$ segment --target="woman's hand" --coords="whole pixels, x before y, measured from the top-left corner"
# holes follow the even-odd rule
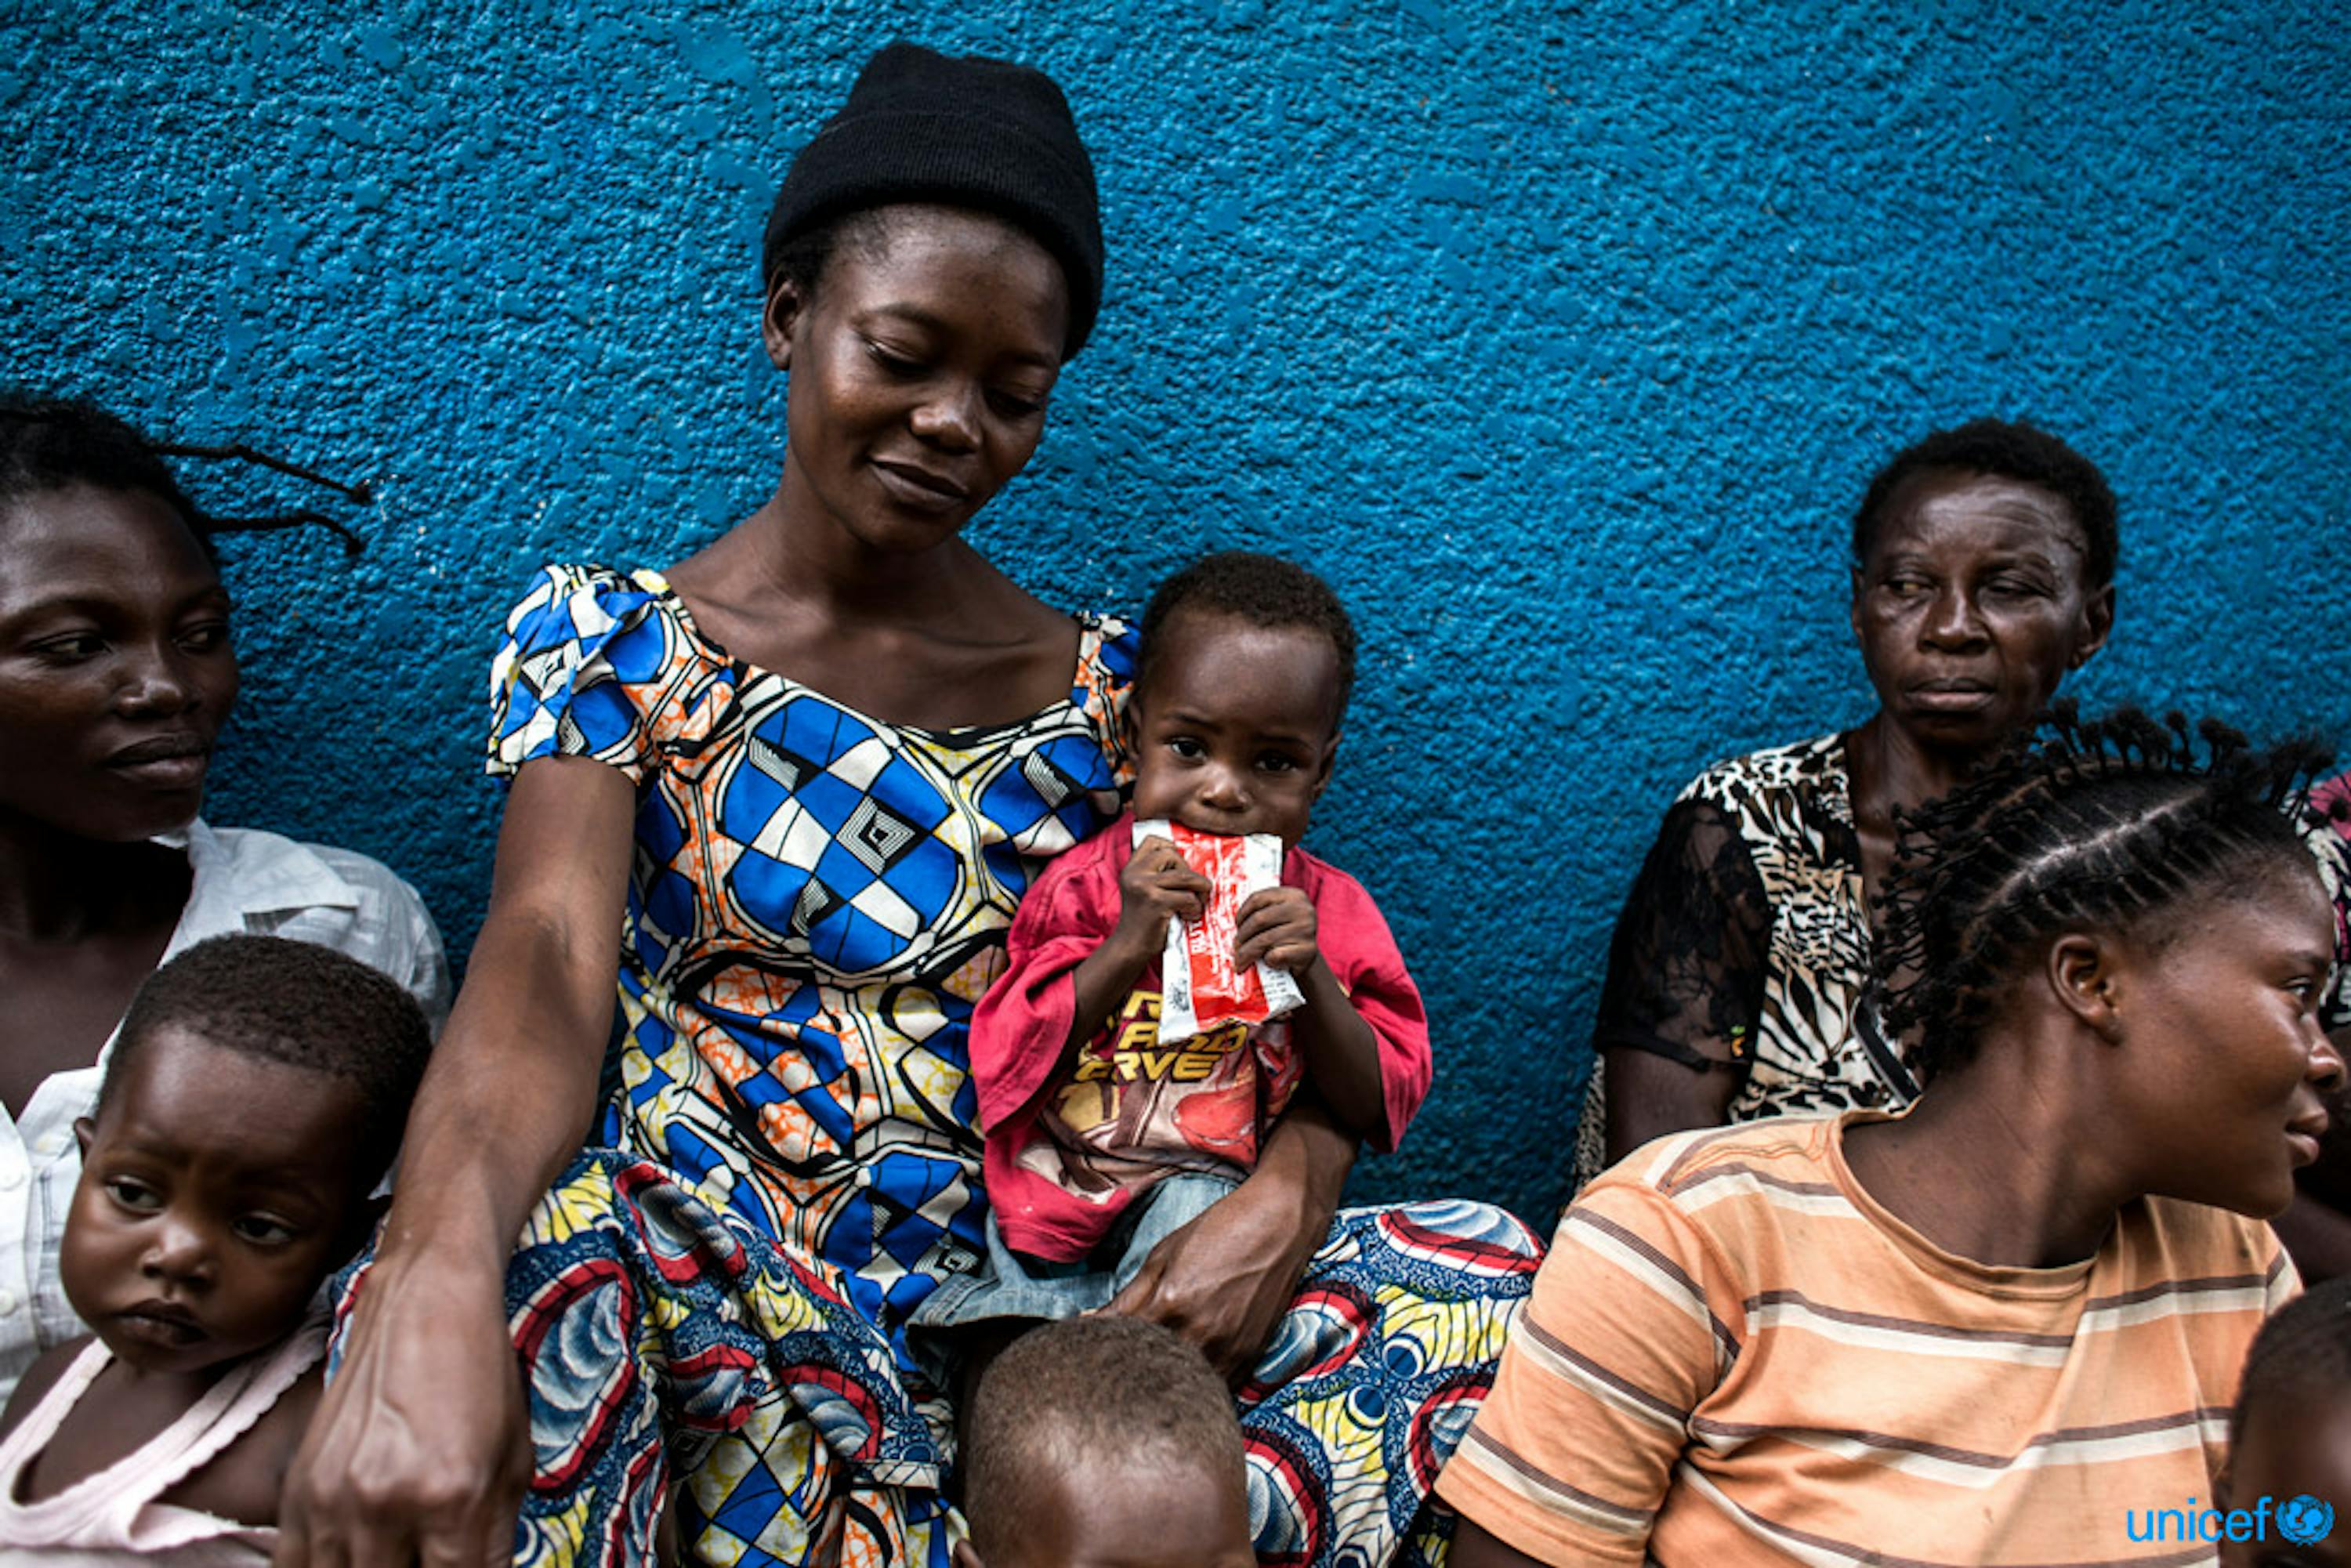
[[[1291,1305],[1305,1266],[1325,1239],[1355,1147],[1354,1139],[1338,1129],[1320,1103],[1302,1096],[1269,1135],[1257,1169],[1239,1187],[1162,1241],[1105,1310],[1158,1322],[1196,1346],[1234,1388],[1246,1384],[1280,1320]]]
[[[327,1388],[286,1484],[277,1568],[467,1568],[511,1560],[515,1519],[531,1463],[521,1377],[507,1327],[503,1290],[507,1260],[531,1209],[581,1145],[611,1013],[621,923],[632,845],[633,788],[623,774],[595,761],[554,757],[524,764],[509,793],[487,915],[447,1029],[437,1045],[406,1125],[393,1204],[360,1292],[340,1372]]]
[[[531,1466],[521,1381],[504,1317],[502,1270],[481,1279],[388,1260],[372,1268],[363,1282],[341,1375],[328,1385],[285,1486],[274,1568],[374,1568],[421,1563],[430,1568],[472,1568],[511,1562],[517,1517]]]

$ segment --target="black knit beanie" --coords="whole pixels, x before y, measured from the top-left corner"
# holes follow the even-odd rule
[[[1064,96],[1050,78],[1028,66],[976,56],[955,57],[899,41],[883,47],[864,65],[844,106],[794,158],[766,228],[767,256],[797,235],[841,214],[896,202],[933,201],[997,213],[1025,229],[1058,258],[1071,294],[1071,322],[1063,359],[1074,356],[1090,334],[1102,293],[1103,248],[1094,174]]]

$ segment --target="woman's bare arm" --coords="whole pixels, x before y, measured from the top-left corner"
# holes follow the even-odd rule
[[[1684,800],[1669,810],[1614,931],[1594,1039],[1605,1061],[1606,1157],[1612,1164],[1655,1137],[1723,1123],[1746,1072],[1739,1041],[1751,1041],[1760,1018],[1771,917],[1768,897],[1751,855],[1727,810],[1707,800]]]
[[[277,1568],[408,1562],[506,1562],[529,1460],[521,1388],[505,1324],[503,1271],[528,1214],[580,1145],[611,1020],[635,791],[625,774],[589,759],[552,758],[528,762],[514,780],[500,833],[491,904],[464,985],[408,1121],[393,1204],[357,1304],[343,1365],[323,1400],[287,1484]]]
[[[1606,1158],[1612,1164],[1655,1138],[1678,1132],[1723,1124],[1740,1081],[1729,1061],[1703,1071],[1640,1049],[1615,1047],[1605,1050]]]

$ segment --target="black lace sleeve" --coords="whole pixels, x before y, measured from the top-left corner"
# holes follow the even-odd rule
[[[1698,1071],[1724,1066],[1743,1075],[1750,1054],[1764,988],[1771,915],[1761,877],[1729,814],[1710,800],[1680,800],[1669,810],[1615,925],[1594,1039],[1595,1051],[1625,1046],[1668,1058]]]

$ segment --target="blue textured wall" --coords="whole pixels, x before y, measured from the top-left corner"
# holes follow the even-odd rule
[[[2346,379],[2351,379],[2351,36],[2329,5],[2166,0],[2085,6],[1424,0],[762,5],[605,0],[451,6],[1,0],[0,379],[86,390],[182,438],[246,435],[380,483],[367,556],[350,565],[323,536],[230,541],[248,685],[212,814],[362,847],[417,881],[459,946],[480,918],[496,800],[476,772],[484,668],[502,607],[547,558],[666,563],[760,501],[778,470],[782,389],[758,349],[753,248],[775,176],[874,47],[894,36],[1031,58],[1064,81],[1099,159],[1113,264],[1105,316],[1066,382],[1040,460],[976,528],[979,544],[1050,601],[1132,608],[1160,572],[1202,548],[1249,543],[1294,553],[1335,579],[1364,622],[1369,663],[1317,845],[1365,877],[1397,925],[1436,1013],[1440,1085],[1405,1153],[1358,1178],[1365,1194],[1464,1190],[1543,1212],[1556,1199],[1608,922],[1663,803],[1708,758],[1862,717],[1869,700],[1844,626],[1843,520],[1874,462],[1924,429],[1983,410],[2034,414],[2107,464],[2126,506],[2119,636],[2084,691],[2228,707],[2257,727],[2346,718]]]

